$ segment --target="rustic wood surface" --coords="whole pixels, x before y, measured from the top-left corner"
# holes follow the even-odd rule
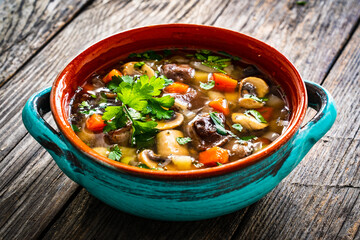
[[[209,0],[171,1],[160,0],[156,1],[69,1],[0,1],[1,22],[0,32],[0,153],[0,239],[32,239],[36,238],[57,239],[260,239],[360,239],[360,161],[359,156],[360,100],[360,4],[358,0],[348,1],[309,1],[303,6],[293,1],[213,1]],[[195,23],[224,27],[248,34],[266,42],[275,47],[291,60],[305,79],[320,83],[330,91],[338,106],[338,118],[333,128],[316,144],[299,165],[279,186],[257,203],[237,212],[213,219],[194,222],[165,222],[149,220],[129,215],[113,209],[91,196],[82,188],[63,175],[50,156],[27,132],[21,122],[21,110],[28,98],[36,91],[50,85],[56,76],[69,61],[84,49],[104,37],[132,27],[171,22]],[[52,121],[49,115],[46,120]]]

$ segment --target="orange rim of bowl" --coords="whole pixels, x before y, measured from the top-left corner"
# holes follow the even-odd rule
[[[58,76],[54,83],[51,91],[50,102],[51,110],[56,123],[61,132],[72,145],[95,162],[101,165],[120,173],[125,173],[151,179],[178,180],[187,180],[204,178],[217,176],[233,172],[254,164],[273,154],[292,138],[296,132],[300,127],[305,115],[307,107],[307,97],[305,85],[296,69],[290,61],[283,55],[275,49],[267,44],[249,36],[230,30],[216,27],[192,24],[161,24],[131,29],[108,37],[94,44],[75,57],[64,69]],[[298,84],[297,93],[301,93],[297,107],[292,116],[288,127],[275,141],[260,151],[238,160],[219,166],[193,170],[171,171],[150,170],[128,165],[123,163],[112,160],[99,154],[83,142],[75,133],[72,129],[70,124],[66,117],[66,111],[63,107],[63,100],[58,97],[56,92],[65,88],[61,81],[66,78],[71,64],[80,60],[99,47],[104,41],[120,34],[127,33],[137,30],[147,28],[163,27],[207,28],[210,30],[219,30],[241,35],[251,41],[266,47],[268,51],[271,51],[287,63],[295,75]]]

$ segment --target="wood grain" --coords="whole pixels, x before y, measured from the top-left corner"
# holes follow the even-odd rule
[[[72,0],[60,1],[36,1],[18,0],[14,1],[10,0],[0,1],[0,14],[2,21],[0,28],[0,86],[12,77],[16,71],[53,37],[64,25],[71,20],[89,0],[84,0],[76,1]]]
[[[116,2],[96,1],[72,21],[18,71],[12,78],[0,88],[0,131],[4,133],[0,137],[0,181],[0,204],[5,210],[0,222],[0,235],[19,238],[43,236],[47,238],[96,238],[100,236],[108,238],[142,238],[209,239],[220,238],[229,239],[234,232],[233,239],[278,237],[321,238],[336,236],[340,238],[355,238],[359,228],[359,201],[358,196],[359,171],[359,143],[358,138],[359,120],[350,117],[358,114],[358,88],[353,87],[359,83],[359,30],[355,32],[347,46],[333,67],[333,62],[346,44],[359,18],[360,8],[356,1],[313,1],[301,7],[293,2],[247,1],[135,1]],[[19,117],[22,106],[32,93],[50,84],[58,73],[74,56],[93,43],[109,35],[130,27],[169,22],[187,22],[227,27],[262,39],[274,46],[292,60],[306,78],[320,82],[327,76],[324,84],[341,104],[340,116],[353,124],[351,130],[341,121],[308,155],[297,169],[277,188],[264,199],[244,210],[220,218],[192,223],[173,223],[153,221],[137,218],[114,210],[90,196],[83,189],[63,212],[59,211],[78,187],[59,171],[47,153],[27,135]],[[53,224],[46,228],[56,214]],[[343,88],[347,90],[344,98]]]

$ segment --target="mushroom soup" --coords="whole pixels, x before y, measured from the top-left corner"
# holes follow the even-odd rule
[[[265,74],[254,65],[223,52],[216,53],[208,50],[165,50],[130,54],[127,59],[110,68],[93,73],[77,91],[71,101],[70,116],[69,120],[78,137],[99,154],[122,163],[155,170],[189,170],[222,165],[248,156],[271,144],[287,127],[290,116],[290,111],[286,103],[286,99],[281,89]]]

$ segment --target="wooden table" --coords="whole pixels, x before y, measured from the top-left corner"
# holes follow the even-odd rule
[[[360,0],[345,1],[321,1],[309,0],[305,5],[297,1],[226,0],[220,1],[204,0],[112,1],[66,0],[44,1],[5,0],[0,2],[0,140],[0,239],[31,239],[35,238],[56,239],[256,239],[360,239],[360,158],[360,133]],[[166,222],[143,219],[115,210],[89,195],[87,191],[66,177],[59,169],[48,153],[28,134],[22,123],[21,111],[27,99],[35,92],[51,85],[56,76],[71,59],[92,44],[105,37],[126,29],[147,25],[174,22],[204,24],[228,28],[253,36],[275,47],[292,61],[304,78],[321,84],[331,92],[338,106],[338,117],[334,127],[313,148],[294,171],[277,187],[259,202],[237,212],[213,219],[194,222]]]

